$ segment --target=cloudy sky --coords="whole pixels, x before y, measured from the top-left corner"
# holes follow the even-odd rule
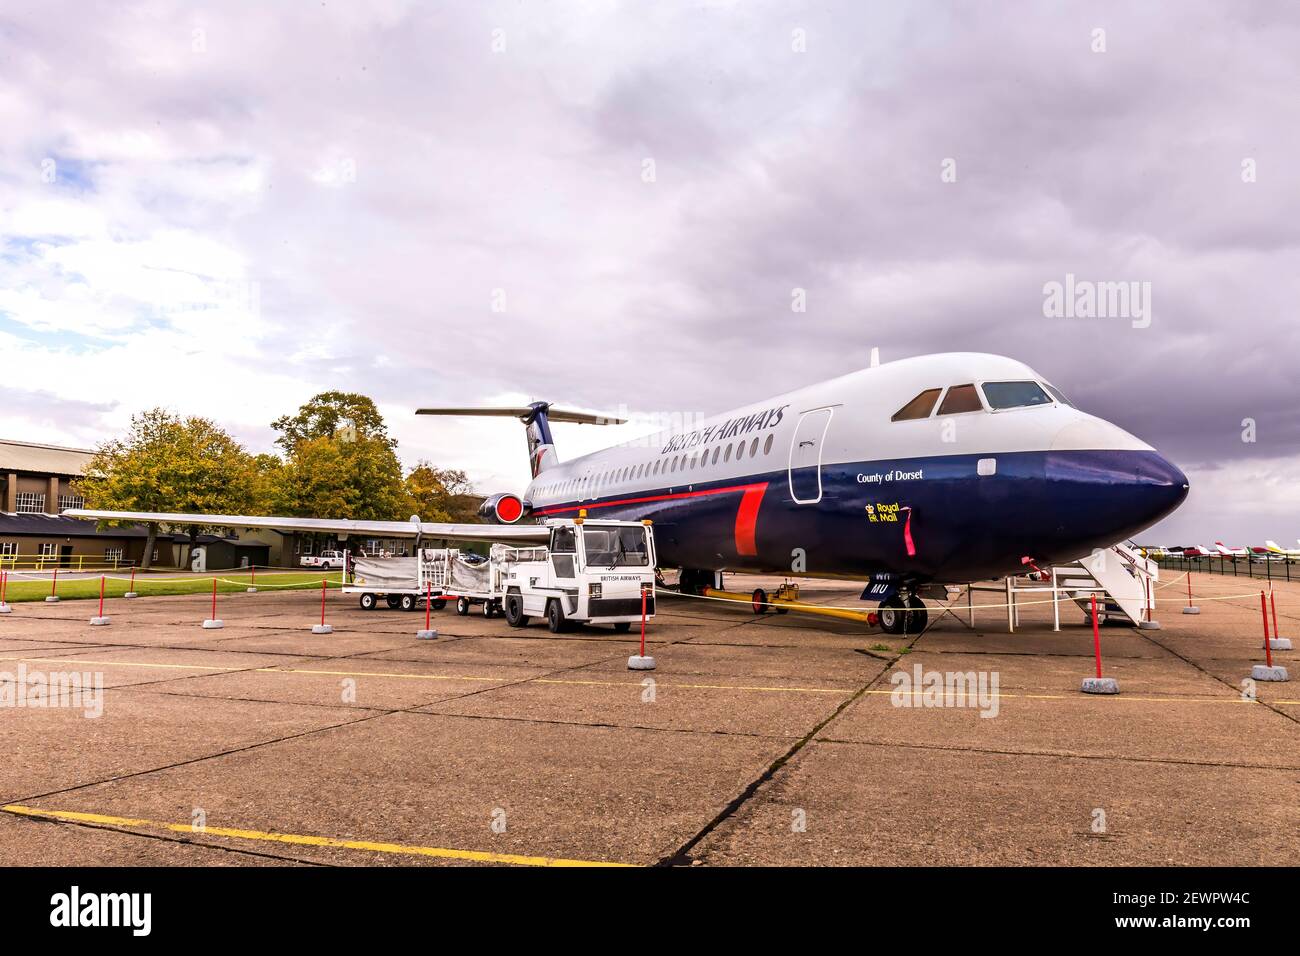
[[[270,420],[327,387],[364,391],[380,402],[407,460],[466,468],[482,491],[519,490],[528,475],[521,428],[509,421],[470,424],[413,418],[414,406],[543,398],[646,416],[710,413],[865,366],[874,346],[885,360],[947,349],[995,351],[1028,361],[1082,406],[1146,438],[1191,475],[1192,498],[1153,535],[1168,542],[1294,540],[1300,535],[1300,323],[1300,8],[1288,3],[659,3],[463,2],[103,3],[6,0],[0,21],[0,437],[94,446],[141,409],[160,404],[218,420],[254,450],[270,449]],[[1148,317],[1045,316],[1044,285],[1066,279],[1151,284]],[[562,457],[632,435],[630,431],[557,426]],[[806,290],[806,311],[792,311],[794,289]]]

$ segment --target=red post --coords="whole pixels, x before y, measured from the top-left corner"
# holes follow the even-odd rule
[[[1091,595],[1091,613],[1094,636],[1094,648],[1096,663],[1096,674],[1097,678],[1102,678],[1102,667],[1099,634],[1099,625],[1097,611],[1097,605],[1096,594]]]
[[[7,581],[8,573],[0,570],[0,605],[4,604],[7,590]]]
[[[217,583],[216,577],[214,576],[212,580],[211,611],[210,619],[216,621]]]
[[[645,643],[647,616],[647,589],[643,584],[642,589],[642,612],[641,627],[640,650],[640,656],[645,658]]]
[[[327,583],[325,578],[322,579],[321,604],[321,625],[325,625],[326,603],[326,591]]]
[[[1271,644],[1269,634],[1268,616],[1264,591],[1261,590],[1260,595],[1264,634],[1264,647],[1266,654],[1266,662],[1268,667],[1272,668],[1271,655]]]
[[[430,617],[431,609],[431,581],[426,581],[426,631],[431,630],[431,621]]]
[[[101,585],[99,595],[99,617],[103,618],[104,588],[105,590],[105,576],[101,575]]]
[[[1277,620],[1276,609],[1275,592],[1270,591],[1270,601],[1273,623],[1273,635],[1276,639],[1280,634],[1280,631]]]
[[[250,587],[255,587],[255,575],[256,569],[255,565],[251,565],[250,583]]]
[[[1188,597],[1188,607],[1191,607],[1193,603],[1191,579],[1189,570],[1186,576]]]
[[[56,566],[53,571],[52,578],[52,583],[51,596],[56,596],[57,580],[57,575],[58,567]]]
[[[135,592],[135,585],[134,585],[136,570],[134,566],[132,566],[131,571],[131,575],[130,584],[128,590]]]

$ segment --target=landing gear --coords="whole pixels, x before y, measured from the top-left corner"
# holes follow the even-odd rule
[[[720,574],[716,571],[684,568],[679,572],[678,591],[684,594],[702,595],[706,589],[719,587]]]
[[[928,624],[928,613],[922,600],[914,595],[906,596],[895,595],[882,602],[879,611],[879,622],[883,631],[888,634],[920,634]]]

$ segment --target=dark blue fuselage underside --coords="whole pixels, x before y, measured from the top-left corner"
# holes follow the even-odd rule
[[[540,508],[537,517],[571,517],[584,507],[592,518],[652,519],[661,567],[864,576],[887,571],[913,582],[966,582],[1022,571],[1024,556],[1041,565],[1074,559],[1134,535],[1174,510],[1188,493],[1184,473],[1154,451],[1100,450],[959,455],[828,465],[821,468],[821,498],[815,503],[798,503],[817,496],[817,469],[783,470],[714,482],[694,480],[694,475],[675,475],[683,484]],[[767,485],[749,531],[742,510],[743,488]],[[995,458],[995,474],[977,475],[978,460]],[[907,511],[915,554],[909,555],[906,540]]]

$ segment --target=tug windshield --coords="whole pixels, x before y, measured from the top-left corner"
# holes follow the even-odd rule
[[[602,527],[589,524],[584,526],[582,534],[587,565],[594,567],[646,567],[650,563],[645,529],[641,527]]]

